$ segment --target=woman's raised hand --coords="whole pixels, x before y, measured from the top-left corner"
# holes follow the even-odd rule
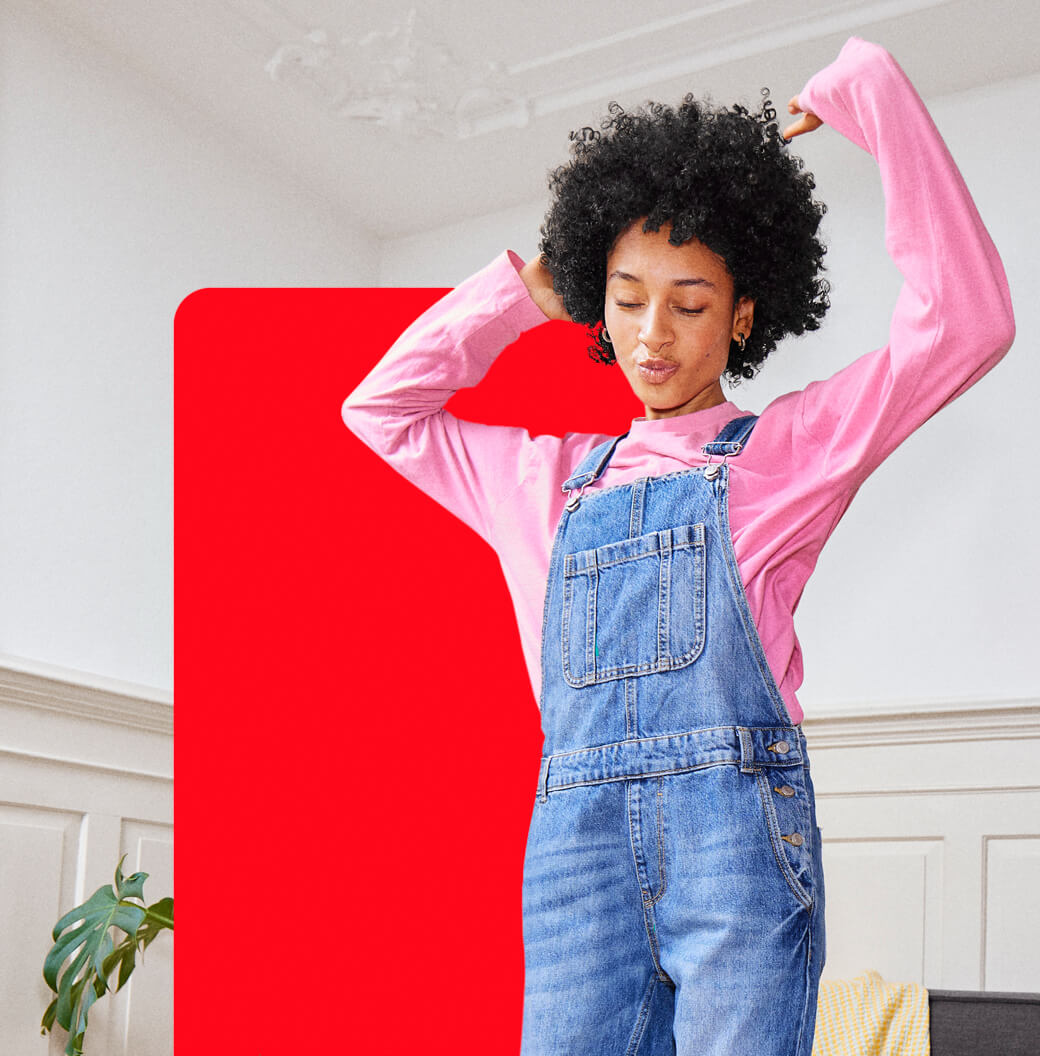
[[[788,140],[798,135],[815,130],[823,124],[822,120],[810,111],[801,111],[797,95],[788,102],[788,113],[803,115],[782,131],[783,137]]]
[[[532,299],[549,319],[572,321],[564,306],[562,298],[553,288],[552,274],[546,265],[542,254],[538,253],[520,269],[519,275],[524,282]]]

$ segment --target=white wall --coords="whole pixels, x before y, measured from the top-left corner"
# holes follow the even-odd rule
[[[20,1],[0,9],[0,231],[0,497],[0,656],[19,657],[168,691],[172,683],[172,319],[178,304],[191,290],[208,285],[370,285],[378,278],[374,241],[295,189],[292,182],[107,52],[68,33],[42,10]]]
[[[46,930],[61,910],[106,880],[119,853],[154,875],[157,896],[171,886],[170,717],[148,701],[166,698],[172,682],[172,319],[179,301],[194,288],[213,285],[453,285],[509,245],[526,257],[534,252],[545,201],[531,202],[422,235],[381,243],[297,190],[292,181],[101,48],[68,33],[27,0],[8,0],[0,14],[0,662],[0,693],[3,813],[0,830],[18,867],[7,877],[10,977],[2,1020],[11,1052],[61,1044],[40,1042],[34,1025],[48,998],[37,975]],[[998,370],[906,444],[864,489],[824,554],[798,617],[809,675],[802,697],[809,719],[859,701],[879,715],[909,697],[1003,699],[1037,695],[1030,662],[1039,555],[1029,533],[1040,505],[1028,432],[1038,372],[1031,345],[1037,322],[1031,267],[1039,220],[1029,180],[1038,150],[1021,126],[1040,81],[1033,78],[934,102],[934,110],[1002,252],[1017,296],[1019,344]],[[801,142],[828,202],[834,308],[824,333],[794,344],[734,398],[753,409],[880,342],[899,281],[882,250],[880,194],[871,161],[822,132]],[[861,817],[868,776],[889,787],[899,769],[876,752],[850,768],[847,742],[809,728],[821,749],[818,775],[831,861],[868,838],[894,832],[891,812]],[[98,1015],[97,1034],[122,1053],[127,1030],[140,1052],[166,1052],[169,1038],[169,963],[161,962]],[[1036,986],[1034,961],[1009,977],[973,974],[984,926],[971,924],[971,942],[936,961],[936,928],[920,925],[923,972],[895,963],[891,971],[945,986]],[[1023,851],[997,864],[1011,876],[1008,905],[1029,906],[1035,839],[1018,813],[1009,813]],[[990,752],[954,792],[1000,789],[1008,754]],[[954,873],[981,877],[975,850],[997,829],[980,807]],[[835,949],[873,958],[841,935],[842,921],[858,919],[857,903],[834,883]],[[908,826],[899,839],[935,838],[952,819],[899,809]],[[101,687],[83,697],[57,684],[51,667],[84,673],[72,681]],[[18,900],[44,875],[44,901],[21,920]],[[922,736],[916,728],[894,734],[906,742],[907,773],[913,772]],[[975,887],[950,888],[953,907],[980,906]],[[928,877],[930,848],[908,847],[912,868]],[[937,763],[917,793],[930,795],[947,773]],[[873,727],[860,737],[866,754],[886,738]],[[1015,938],[1010,924],[989,943],[1001,953]],[[151,689],[126,705],[122,681]],[[933,881],[927,880],[929,913],[943,909]],[[960,743],[972,736],[985,709],[973,712]],[[1030,708],[1003,724],[1019,733]],[[867,967],[838,956],[835,969]],[[150,1039],[142,1042],[136,1023],[150,1024]]]
[[[932,989],[1040,990],[1040,915],[1035,911],[1038,853],[1036,759],[1040,698],[1033,660],[1038,622],[1032,603],[1040,587],[1040,549],[1033,541],[1040,508],[1034,429],[1040,362],[1034,348],[1040,313],[1034,291],[1040,220],[1032,179],[1040,152],[1022,125],[1040,85],[1036,76],[928,102],[1005,261],[1015,302],[1018,336],[1010,354],[992,373],[912,436],[868,481],[826,547],[796,616],[808,675],[800,692],[822,826],[827,894],[827,978],[851,978],[871,968],[890,981],[916,981]],[[736,404],[757,411],[777,395],[829,375],[859,354],[883,343],[901,278],[884,251],[881,181],[869,156],[824,130],[797,142],[830,209],[825,221],[833,306],[823,330],[782,347],[756,380],[729,393]],[[453,285],[509,246],[527,259],[535,252],[545,200],[385,245],[381,280],[386,285]]]
[[[1040,556],[1031,530],[1040,510],[1040,484],[1032,452],[1034,405],[1040,374],[1033,348],[1039,320],[1032,290],[1036,277],[1035,249],[1040,223],[1031,176],[1039,157],[1035,142],[1021,135],[1021,120],[1040,84],[1035,76],[934,101],[934,117],[962,171],[1006,266],[1016,312],[1018,338],[1007,358],[975,387],[913,435],[867,483],[825,549],[797,616],[808,672],[802,697],[807,713],[857,701],[873,706],[896,699],[1002,699],[1038,696],[1038,680],[1031,658],[1037,623],[1031,605],[1040,584]],[[829,204],[833,249],[829,255],[835,284],[835,315],[798,365],[798,346],[761,379],[761,400],[825,374],[861,349],[883,342],[899,278],[883,254],[880,192],[863,168],[835,167],[821,149],[819,159],[806,150],[807,159],[818,171]],[[849,147],[841,156],[851,162],[857,152]]]
[[[1007,359],[971,391],[922,428],[866,483],[826,548],[798,611],[797,626],[804,650],[807,676],[800,697],[808,715],[915,700],[977,699],[985,701],[1038,696],[1033,650],[1037,621],[1030,605],[1040,586],[1040,551],[1032,537],[1040,506],[1032,424],[1040,369],[1032,344],[1040,322],[1033,290],[1040,221],[1031,175],[1040,159],[1034,138],[1022,134],[1022,115],[1030,113],[1040,82],[1035,76],[929,101],[934,116],[964,174],[1004,260],[1015,298],[1019,337]],[[884,250],[882,194],[876,168],[869,156],[825,129],[796,143],[818,180],[818,194],[830,207],[825,220],[833,306],[822,330],[782,347],[756,380],[730,391],[734,403],[758,411],[773,397],[836,371],[859,354],[883,343],[901,278]],[[526,258],[534,252],[547,199],[384,245],[381,281],[386,285],[453,285],[509,246]]]
[[[381,247],[380,286],[392,287],[454,286],[494,258],[505,248],[511,248],[526,260],[535,254],[540,237],[539,232],[547,202],[535,201],[470,219],[464,223],[448,225],[407,237],[384,241]]]
[[[380,243],[299,190],[290,179],[103,49],[73,36],[25,0],[0,11],[0,226],[0,496],[0,654],[168,691],[172,680],[172,316],[184,294],[207,285],[453,285],[508,245],[527,257],[536,250],[544,198],[419,235]],[[1005,364],[913,437],[865,487],[826,549],[798,613],[808,676],[801,696],[808,713],[843,702],[956,697],[1008,698],[1033,695],[1027,601],[1038,585],[1040,554],[1026,535],[1040,501],[1026,452],[1037,367],[1029,346],[1036,324],[1030,254],[1040,220],[1029,181],[1038,149],[1020,127],[1040,80],[1032,77],[930,102],[1004,257],[1015,294],[1020,338]],[[823,332],[789,344],[734,400],[755,410],[776,394],[831,372],[883,338],[899,280],[883,249],[880,190],[871,159],[824,130],[798,142],[831,209],[826,220],[834,306]]]

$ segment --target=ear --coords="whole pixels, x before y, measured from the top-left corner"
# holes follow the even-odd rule
[[[745,296],[738,299],[734,305],[733,322],[733,335],[734,341],[739,333],[747,337],[750,333],[753,325],[754,307],[755,302],[752,298]]]

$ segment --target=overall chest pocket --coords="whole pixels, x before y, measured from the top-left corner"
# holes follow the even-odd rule
[[[611,680],[674,670],[693,662],[703,649],[705,634],[705,544],[703,523],[680,526],[565,555],[563,574],[562,656],[564,680],[575,689]]]

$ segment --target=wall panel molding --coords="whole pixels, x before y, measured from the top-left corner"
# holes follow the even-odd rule
[[[847,704],[819,710],[804,722],[823,838],[828,946],[826,977],[843,979],[873,968],[891,980],[914,981],[932,989],[1040,991],[1040,916],[1034,908],[1040,844],[1040,767],[1036,742],[1040,733],[1040,701],[1031,698],[1010,700],[942,700]]]
[[[41,1046],[38,1024],[51,995],[40,974],[52,926],[61,914],[110,882],[121,855],[129,851],[131,865],[154,876],[145,889],[149,897],[172,893],[173,751],[172,704],[163,694],[90,676],[14,661],[0,657],[0,850],[11,867],[0,871],[0,934],[7,936],[0,992],[0,1052],[44,1051],[59,1056],[66,1044],[63,1032],[57,1031]],[[114,998],[99,1003],[90,1013],[90,1035],[98,1052],[111,1056],[168,1056],[172,1053],[172,941],[158,940],[147,970]]]
[[[806,716],[803,725],[810,747],[819,749],[865,747],[877,745],[922,745],[1027,738],[1040,739],[1040,698],[1022,698],[1010,700],[976,700],[954,701],[945,700],[900,701],[875,704],[862,702],[826,706]]]
[[[173,733],[172,696],[161,691],[119,683],[75,672],[67,671],[0,656],[0,703],[75,716],[169,735]]]

